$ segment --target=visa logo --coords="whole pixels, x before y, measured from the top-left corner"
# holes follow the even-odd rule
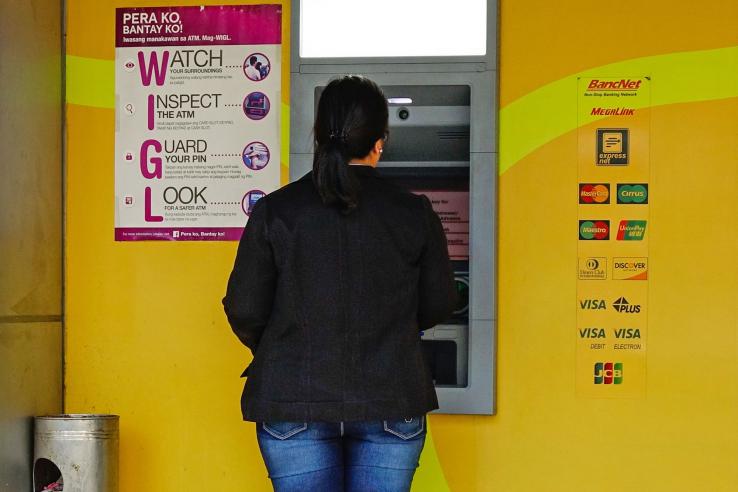
[[[592,310],[606,310],[606,302],[601,299],[587,299],[578,301],[581,309]]]
[[[638,329],[626,328],[628,329],[622,328],[624,329],[615,329],[614,332],[616,338],[623,338],[628,339],[637,338],[641,338],[640,334],[640,330]]]
[[[606,338],[605,334],[605,330],[601,328],[584,328],[579,330],[580,338]]]

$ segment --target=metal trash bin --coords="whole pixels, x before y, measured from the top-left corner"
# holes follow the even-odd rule
[[[119,419],[118,415],[90,414],[65,414],[35,417],[35,436],[33,482],[34,492],[51,491],[78,492],[118,492]]]

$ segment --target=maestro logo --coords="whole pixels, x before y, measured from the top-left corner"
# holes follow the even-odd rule
[[[641,305],[637,304],[631,304],[625,297],[621,296],[617,300],[613,302],[612,306],[614,310],[620,313],[641,313]]]
[[[622,384],[623,380],[623,363],[619,362],[596,362],[594,365],[594,384]]]
[[[644,183],[637,183],[635,184],[617,184],[617,204],[648,204],[648,184]]]
[[[610,224],[609,220],[579,220],[579,240],[609,240]]]
[[[621,220],[618,227],[616,240],[623,241],[638,241],[643,240],[646,230],[647,221],[643,220]]]
[[[610,185],[602,183],[579,183],[579,204],[610,204]]]
[[[613,259],[612,276],[613,280],[648,280],[648,257],[614,257]]]
[[[581,280],[605,280],[607,277],[607,259],[604,257],[586,257],[578,259],[578,278]]]
[[[597,148],[596,163],[599,166],[624,166],[629,164],[629,129],[607,129],[596,129],[596,150]]]

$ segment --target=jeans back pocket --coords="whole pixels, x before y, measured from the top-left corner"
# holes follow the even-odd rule
[[[397,419],[393,419],[383,420],[384,430],[399,437],[404,440],[407,440],[420,434],[425,430],[425,415],[418,416],[415,416]]]
[[[272,421],[274,422],[262,422],[261,425],[264,430],[275,438],[282,440],[287,439],[307,429],[307,422]]]

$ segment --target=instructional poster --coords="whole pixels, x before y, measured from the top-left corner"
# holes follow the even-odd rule
[[[578,256],[576,260],[577,290],[575,331],[577,362],[576,385],[577,395],[586,397],[633,398],[645,396],[647,339],[649,259],[648,244],[653,225],[649,219],[650,185],[650,78],[643,76],[580,78],[578,82],[578,181],[577,185],[578,213],[577,225]]]
[[[281,5],[248,5],[244,6],[216,6],[125,8],[116,9],[115,85],[116,89],[115,130],[115,240],[120,241],[153,240],[238,240],[254,204],[262,197],[280,186]]]

